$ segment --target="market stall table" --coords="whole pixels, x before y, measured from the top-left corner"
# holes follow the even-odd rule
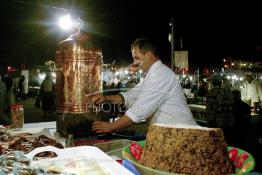
[[[207,122],[206,117],[206,106],[204,105],[192,104],[188,104],[189,108],[190,108],[193,115],[193,116],[197,122],[201,125],[206,126]]]
[[[190,108],[194,118],[195,118],[195,120],[201,124],[205,124],[207,123],[206,118],[206,107],[205,105],[193,104],[188,104],[189,108]],[[251,116],[257,116],[260,114],[254,113],[252,110],[251,112]]]
[[[62,144],[65,146],[65,144],[66,138],[61,135],[57,132],[56,131],[56,121],[52,121],[50,122],[44,122],[32,123],[28,123],[24,124],[22,131],[23,130],[28,131],[32,130],[30,131],[35,131],[35,132],[43,130],[43,129],[49,131],[47,132]]]

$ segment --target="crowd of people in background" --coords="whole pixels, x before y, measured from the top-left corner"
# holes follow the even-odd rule
[[[241,99],[246,103],[252,108],[252,112],[258,114],[261,107],[262,97],[262,83],[254,74],[250,72],[245,72],[245,78],[241,81],[236,82],[238,83],[231,83],[233,82],[226,77],[228,76],[223,75],[220,73],[213,74],[216,76],[220,76],[222,84],[221,85],[222,88],[230,89],[231,91],[236,90],[240,91],[241,95]],[[212,76],[204,79],[200,79],[199,84],[193,83],[189,81],[181,81],[181,84],[183,88],[183,90],[187,98],[201,98],[206,99],[208,93],[214,86],[212,82]],[[196,100],[191,100],[190,103],[196,103]],[[205,105],[205,103],[202,104]]]
[[[19,97],[17,95],[19,91],[20,91],[22,87],[20,87],[16,86],[14,79],[17,77],[6,74],[7,75],[3,76],[0,75],[1,78],[0,79],[1,88],[0,93],[0,119],[1,123],[8,124],[10,124],[10,117],[8,117],[10,114],[11,105],[15,104],[18,99],[19,101]]]
[[[197,99],[198,98],[204,99],[201,104],[206,106],[206,111],[205,115],[207,122],[207,127],[221,128],[223,129],[227,142],[232,145],[239,143],[242,143],[245,138],[249,133],[251,126],[251,114],[257,115],[261,115],[262,109],[261,110],[262,96],[262,82],[259,81],[254,74],[250,72],[245,72],[245,79],[237,84],[233,84],[229,81],[227,77],[222,75],[219,73],[215,74],[208,79],[208,81],[201,81],[197,90],[195,87],[184,84],[184,89],[190,89],[194,94],[193,98]],[[188,94],[186,90],[184,90],[186,96],[190,99]],[[196,103],[196,100],[192,102],[192,103]]]
[[[7,74],[5,75],[0,75],[0,124],[7,124],[7,125],[11,123],[10,119],[11,105],[18,103],[27,99],[28,86],[28,82],[27,78],[23,75],[12,74]],[[50,117],[54,111],[55,107],[55,86],[53,81],[50,75],[47,73],[46,77],[43,81],[37,97],[40,100],[41,106],[39,106],[43,111],[44,114],[43,117]]]
[[[237,86],[233,85],[226,77],[219,74],[216,74],[210,77],[209,81],[199,81],[199,85],[186,81],[181,84],[184,90],[184,92],[187,98],[189,93],[194,94],[192,98],[201,97],[206,99],[204,104],[207,107],[208,125],[214,127],[226,127],[231,122],[234,127],[240,128],[241,125],[249,123],[249,117],[252,109],[252,113],[261,113],[262,89],[262,84],[258,79],[254,78],[254,75],[247,71],[244,81],[240,82]],[[10,105],[14,104],[20,100],[25,100],[26,98],[25,88],[28,81],[23,75],[5,75],[0,77],[0,106],[1,120],[8,122],[6,115],[10,114]],[[41,104],[40,108],[43,110],[43,117],[50,117],[55,110],[55,85],[49,73],[47,73],[45,78],[42,83],[38,94],[37,99]],[[103,88],[105,95],[110,95],[125,91],[132,88],[141,81],[137,77],[133,77],[125,82],[121,82],[117,77],[113,77],[111,82],[103,82]],[[228,108],[231,106],[230,101],[231,101],[233,105],[232,109],[237,117],[233,119],[228,116],[224,117],[226,120],[222,117],[214,116],[216,114],[221,115],[225,114],[230,115],[231,113]],[[229,112],[222,112],[218,110],[229,110]],[[227,107],[218,107],[213,105],[219,105]]]

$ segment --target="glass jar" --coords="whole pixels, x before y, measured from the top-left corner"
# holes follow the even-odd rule
[[[22,128],[24,123],[24,112],[23,105],[17,104],[12,105],[10,106],[11,110],[11,127],[14,128]]]

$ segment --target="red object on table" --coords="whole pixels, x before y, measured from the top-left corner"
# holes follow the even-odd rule
[[[135,142],[132,142],[130,146],[130,151],[132,155],[136,160],[140,160],[141,158],[141,157],[143,150],[142,146]]]

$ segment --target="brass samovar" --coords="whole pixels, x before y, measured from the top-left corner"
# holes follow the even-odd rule
[[[80,137],[94,134],[91,130],[92,122],[96,120],[105,120],[97,108],[93,107],[91,100],[91,96],[95,93],[102,92],[102,72],[103,58],[101,49],[94,46],[91,41],[90,34],[86,33],[79,33],[69,37],[58,45],[55,55],[56,75],[56,102],[57,124],[57,131],[61,134],[65,136],[72,134],[76,137]]]

